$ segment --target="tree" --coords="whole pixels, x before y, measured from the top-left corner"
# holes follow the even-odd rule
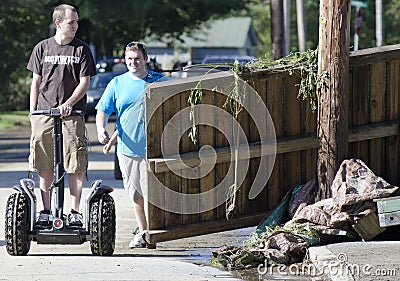
[[[259,43],[254,48],[259,57],[271,58],[271,40],[270,19],[271,14],[270,9],[270,5],[266,5],[264,1],[259,1],[256,3],[252,3],[249,7],[249,15],[252,19],[253,24],[259,39]]]
[[[285,53],[285,48],[284,41],[285,43],[284,37],[285,39],[284,32],[284,21],[283,4],[282,0],[270,0],[271,10],[271,36],[272,46],[271,45],[272,52],[272,58],[276,60],[283,57]]]
[[[28,102],[26,96],[28,84],[26,81],[27,74],[26,67],[27,59],[33,46],[33,42],[47,35],[49,29],[41,30],[38,26],[48,24],[48,17],[41,15],[43,8],[36,5],[37,1],[31,0],[18,1],[4,0],[0,6],[0,33],[2,38],[0,41],[0,87],[1,91],[0,98],[0,111],[15,109],[20,109],[28,106]],[[47,1],[43,1],[43,6],[47,5]]]
[[[220,17],[241,12],[251,0],[194,0],[190,1],[182,0],[148,0],[144,1],[134,0],[120,0],[108,1],[104,0],[92,1],[68,1],[64,3],[70,3],[78,8],[80,19],[80,26],[77,37],[97,46],[97,53],[101,55],[112,55],[117,50],[123,50],[124,45],[129,41],[142,39],[148,35],[172,37],[178,37],[183,33],[189,33],[205,21],[214,17]],[[34,45],[40,40],[49,36],[49,28],[52,24],[52,9],[61,2],[54,0],[2,0],[0,7],[0,33],[2,37],[0,44],[0,74],[0,87],[1,91],[0,98],[0,111],[28,108],[29,101],[28,96],[31,73],[26,70],[26,65]]]
[[[170,42],[184,34],[190,34],[193,30],[200,27],[203,23],[211,18],[224,16],[239,12],[245,9],[250,0],[232,0],[228,1],[216,0],[165,0],[161,1],[149,0],[145,1],[135,0],[126,1],[122,0],[111,1],[103,0],[97,1],[85,1],[80,8],[82,14],[88,21],[90,28],[82,31],[86,35],[86,40],[91,42],[98,46],[99,52],[103,55],[108,55],[117,50],[123,50],[124,45],[128,42],[135,40],[140,40],[150,36],[166,40],[171,39]],[[114,9],[117,4],[118,10]]]
[[[400,6],[400,1],[396,0],[385,0],[383,4],[384,4],[384,8],[383,9],[384,13],[384,17],[382,18],[386,19],[384,22],[384,37],[382,41],[386,44],[398,44],[400,41],[400,12],[399,14]],[[386,20],[389,19],[391,20]]]

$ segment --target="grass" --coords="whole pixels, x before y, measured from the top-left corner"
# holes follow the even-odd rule
[[[1,113],[0,116],[0,130],[3,131],[7,131],[7,130],[15,127],[26,126],[30,126],[29,115],[28,117],[29,111],[12,111],[14,112],[9,112]]]

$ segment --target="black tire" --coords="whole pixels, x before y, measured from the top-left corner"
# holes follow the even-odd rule
[[[116,230],[115,209],[115,204],[113,198],[108,194],[103,194],[93,199],[90,206],[90,220],[89,222],[91,239],[90,244],[93,255],[104,256],[110,256],[113,254],[115,247],[115,234]]]
[[[29,237],[30,227],[30,210],[28,200],[24,194],[20,193],[14,193],[10,195],[7,201],[5,219],[5,233],[6,247],[8,254],[15,256],[20,256],[27,255],[30,249],[30,244],[31,242]]]

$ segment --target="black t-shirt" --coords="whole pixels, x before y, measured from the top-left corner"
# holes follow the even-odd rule
[[[42,76],[42,81],[39,90],[37,109],[47,109],[56,107],[65,102],[72,94],[79,83],[80,77],[97,75],[95,65],[91,51],[88,45],[75,37],[68,45],[59,45],[53,36],[40,42],[35,46],[28,63],[27,68],[38,75]],[[73,108],[79,110],[86,111],[86,95],[75,104]]]

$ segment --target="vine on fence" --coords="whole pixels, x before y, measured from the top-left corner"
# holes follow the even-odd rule
[[[318,108],[317,95],[317,89],[321,88],[328,77],[326,71],[318,74],[318,49],[302,52],[294,52],[283,58],[277,60],[273,60],[265,58],[260,58],[254,61],[251,61],[242,66],[237,60],[233,63],[219,64],[212,64],[192,65],[195,67],[210,67],[210,70],[206,72],[205,76],[212,70],[222,67],[228,67],[233,72],[235,79],[235,84],[233,88],[229,93],[225,105],[230,111],[236,119],[242,108],[242,103],[245,97],[245,93],[240,91],[239,86],[239,82],[241,72],[246,71],[252,71],[266,69],[272,72],[287,72],[291,75],[298,75],[300,79],[298,98],[304,100],[308,100],[313,112]],[[197,128],[195,118],[194,107],[202,102],[201,79],[197,84],[195,88],[191,89],[188,101],[191,107],[189,119],[193,123],[189,135],[193,143],[197,144]]]
[[[326,72],[322,72],[318,75],[318,49],[314,50],[309,50],[305,52],[298,52],[292,53],[285,57],[277,60],[273,60],[264,58],[249,62],[242,66],[237,60],[232,64],[221,64],[193,65],[195,66],[210,67],[210,70],[205,73],[205,75],[215,69],[222,67],[228,67],[233,72],[234,78],[234,84],[233,89],[229,91],[224,107],[228,108],[233,117],[236,119],[242,109],[246,91],[241,91],[239,84],[241,71],[252,71],[266,69],[273,72],[287,72],[291,75],[298,75],[300,79],[298,98],[304,100],[308,100],[310,104],[312,111],[316,110],[318,106],[317,97],[317,89],[323,85],[328,77]],[[198,131],[195,118],[195,106],[201,103],[203,94],[201,80],[191,89],[188,101],[191,107],[189,117],[192,124],[191,129],[188,135],[195,145],[198,139]],[[235,178],[234,182],[229,188],[226,204],[226,215],[227,219],[235,207],[236,195],[238,189],[237,182],[237,177],[238,151],[235,147]]]
[[[308,50],[305,52],[295,52],[291,53],[287,56],[277,60],[265,59],[259,59],[256,61],[250,62],[246,64],[246,68],[253,71],[256,70],[269,68],[270,71],[275,72],[287,72],[291,75],[297,75],[301,78],[299,87],[298,98],[309,101],[312,110],[314,111],[318,108],[317,97],[317,89],[321,87],[325,79],[327,79],[327,72],[322,72],[318,75],[318,49],[313,50]]]

